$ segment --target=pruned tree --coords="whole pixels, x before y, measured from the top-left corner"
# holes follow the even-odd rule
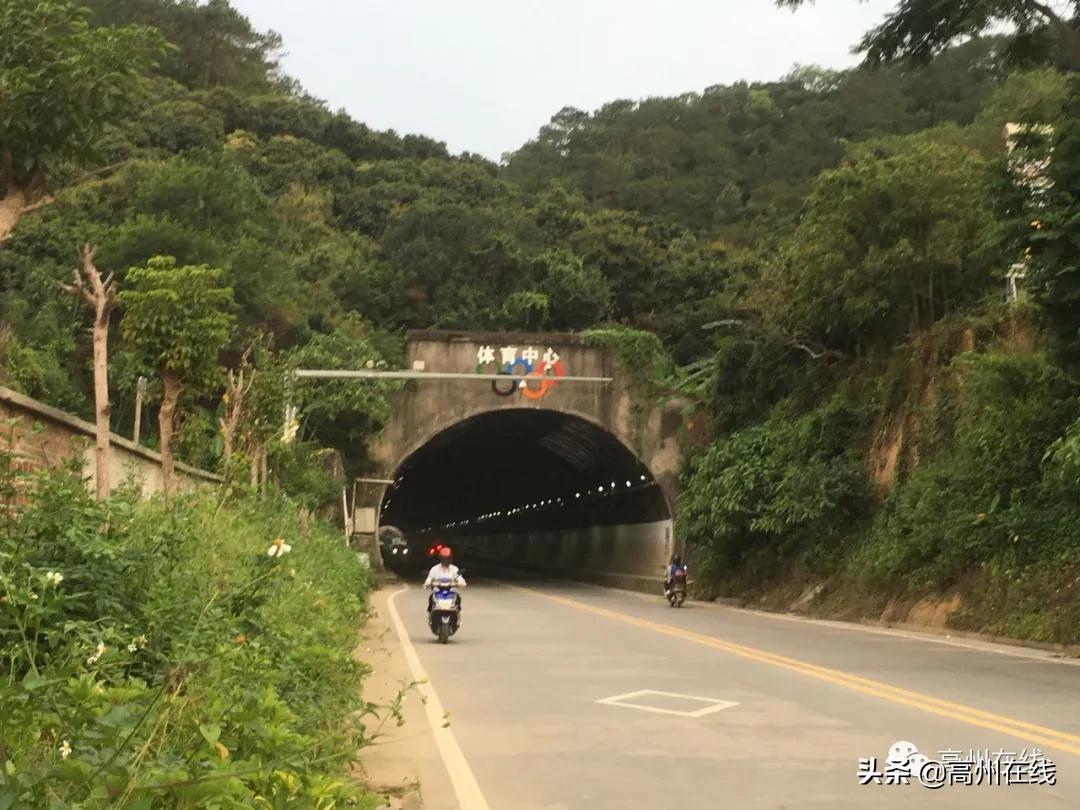
[[[223,444],[223,456],[227,463],[232,457],[238,430],[244,413],[244,400],[254,383],[257,371],[249,364],[253,348],[249,345],[245,350],[236,369],[229,369],[226,378],[226,390],[223,396],[224,413],[220,420]]]
[[[126,278],[127,289],[118,296],[125,310],[122,323],[124,337],[141,361],[157,369],[162,379],[162,400],[159,412],[159,422],[164,492],[168,498],[175,492],[174,460],[172,453],[172,440],[176,410],[181,392],[185,387],[204,391],[214,387],[219,378],[218,355],[228,342],[234,321],[232,288],[224,284],[224,270],[203,265],[177,266],[173,257],[153,257],[146,266],[129,269]]]
[[[117,298],[117,285],[112,272],[103,279],[95,263],[95,248],[86,242],[81,251],[81,266],[73,271],[72,283],[59,285],[67,293],[81,299],[94,313],[92,331],[96,442],[95,460],[96,492],[98,500],[110,495],[110,408],[108,382],[108,337],[110,317]]]
[[[139,27],[89,28],[86,10],[71,0],[6,0],[0,6],[0,98],[3,110],[0,126],[0,245],[10,236],[21,216],[45,202],[49,171],[59,162],[90,158],[102,124],[116,116],[131,101],[141,71],[151,66],[164,50],[164,40],[155,29]]]

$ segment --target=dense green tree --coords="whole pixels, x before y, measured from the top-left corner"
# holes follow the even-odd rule
[[[380,427],[390,416],[387,394],[394,389],[394,383],[385,381],[302,379],[291,383],[291,399],[302,418],[304,434],[338,450],[350,465],[361,463],[365,458],[365,438]],[[286,353],[283,360],[288,368],[339,369],[384,368],[388,363],[375,344],[372,327],[358,317],[352,316],[345,318],[333,332],[315,335],[306,343]]]
[[[580,330],[605,321],[610,311],[612,294],[602,274],[595,268],[586,267],[580,258],[566,249],[544,252],[533,261],[539,265],[533,273],[542,279],[541,286],[550,306],[550,316],[547,325],[554,329],[567,330]]]
[[[166,74],[190,87],[232,86],[249,90],[263,88],[275,77],[278,56],[282,46],[281,37],[273,32],[263,33],[256,30],[251,22],[225,0],[211,0],[201,3],[191,0],[83,0],[93,12],[91,22],[98,26],[121,25],[133,23],[156,27],[175,47],[161,67]]]
[[[1049,123],[1052,134],[1042,135],[1036,128],[1018,142],[1014,166],[1023,174],[1025,165],[1035,166],[1049,158],[1048,165],[1037,171],[1051,185],[1043,191],[1017,184],[1009,195],[1013,241],[1023,249],[1017,259],[1026,259],[1027,275],[1024,284],[1033,294],[1045,313],[1065,355],[1072,364],[1080,361],[1080,78],[1074,77],[1070,80],[1068,96],[1059,116],[1049,121],[1029,121],[1037,127]]]
[[[90,29],[85,12],[74,0],[13,0],[0,7],[0,96],[3,100],[3,114],[0,118],[0,180],[4,197],[0,198],[0,244],[9,237],[22,215],[39,200],[47,187],[49,176],[60,162],[85,159],[91,154],[103,123],[122,113],[130,101],[139,72],[149,67],[160,51],[162,41],[154,30],[134,27]]]
[[[800,552],[832,561],[839,534],[866,513],[871,501],[866,478],[851,442],[859,427],[859,415],[840,399],[796,420],[777,417],[718,441],[692,460],[685,475],[680,517],[684,533],[713,577],[772,576]]]
[[[662,253],[660,248],[650,237],[646,224],[631,215],[615,211],[600,211],[583,218],[577,231],[570,237],[569,242],[575,253],[581,257],[586,266],[598,270],[613,292],[613,312],[616,318],[634,324],[648,323],[657,303],[655,294]]]
[[[873,143],[856,151],[845,165],[822,174],[808,198],[804,216],[757,290],[771,321],[785,334],[848,352],[896,340],[981,296],[996,280],[989,258],[978,257],[991,216],[986,163],[969,150],[941,145],[923,135]]]
[[[952,0],[945,2],[930,0],[902,0],[896,9],[888,14],[884,21],[867,32],[856,48],[874,63],[904,58],[923,62],[964,38],[975,37],[1006,25],[1015,29],[1011,46],[1017,56],[1030,57],[1036,54],[1054,53],[1059,66],[1072,70],[1080,69],[1080,3],[1071,0],[1062,8],[1053,4],[1023,0]],[[800,7],[805,0],[778,0],[779,6]]]
[[[204,265],[178,265],[172,257],[154,257],[145,266],[129,270],[119,300],[123,309],[122,332],[131,350],[147,368],[156,370],[161,382],[161,403],[159,411],[159,432],[161,445],[163,488],[167,497],[175,491],[174,464],[171,445],[177,403],[184,387],[204,393],[220,386],[218,358],[229,339],[233,323],[233,290],[224,285],[224,271]]]
[[[592,113],[568,107],[558,113],[536,138],[507,156],[506,176],[529,191],[540,192],[553,183],[580,193],[590,205],[631,210],[651,219],[674,223],[750,245],[788,227],[795,217],[811,182],[821,170],[835,166],[842,159],[848,142],[911,132],[941,123],[969,124],[990,92],[1004,76],[997,39],[972,41],[942,54],[921,70],[907,71],[894,67],[831,73],[803,65],[777,82],[712,87],[677,97],[614,102]]]

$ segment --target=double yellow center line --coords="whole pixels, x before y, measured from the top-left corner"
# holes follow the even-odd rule
[[[1080,756],[1080,736],[942,699],[845,672],[720,639],[674,626],[651,621],[575,600],[510,584],[513,589],[528,593],[565,606],[652,631],[751,660],[788,670],[877,698],[963,723],[1005,734],[1041,747]]]

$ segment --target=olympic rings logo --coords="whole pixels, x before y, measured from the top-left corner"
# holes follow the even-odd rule
[[[500,375],[525,376],[536,380],[511,379],[506,381],[492,380],[491,384],[492,392],[501,397],[508,397],[520,392],[523,397],[532,400],[542,399],[549,391],[557,385],[558,378],[565,375],[565,367],[559,358],[552,362],[541,360],[534,365],[531,361],[521,358],[516,358],[501,367],[496,373]],[[480,373],[487,364],[477,363],[476,372]]]

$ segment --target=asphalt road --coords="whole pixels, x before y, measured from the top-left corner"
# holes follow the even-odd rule
[[[605,810],[612,808],[864,808],[887,807],[996,808],[1080,808],[1080,667],[1034,651],[916,636],[849,625],[805,621],[694,603],[676,611],[657,598],[574,584],[524,583],[526,588],[487,582],[466,588],[463,630],[446,646],[438,645],[426,627],[423,592],[413,586],[393,600],[423,670],[450,717],[450,731],[462,756],[449,757],[448,769],[456,784],[471,781],[484,797],[453,802],[467,810]],[[874,757],[884,779],[888,750],[896,741],[909,741],[933,761],[948,749],[957,761],[949,777],[961,781],[982,771],[982,785],[871,784],[860,785],[860,759]],[[1028,764],[1036,747],[1053,763],[1057,784],[995,784],[991,768],[965,765],[979,749],[1026,764],[998,766],[999,780],[1038,781],[1047,771]],[[926,780],[938,781],[940,771],[930,770]]]

